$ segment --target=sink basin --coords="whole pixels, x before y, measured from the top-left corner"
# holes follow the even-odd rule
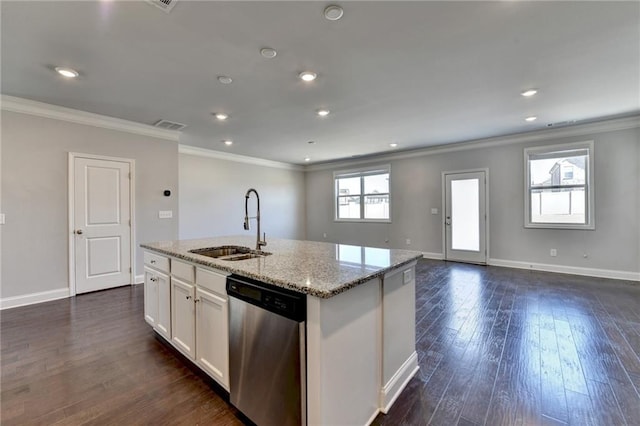
[[[220,246],[218,247],[210,247],[191,250],[188,252],[200,255],[227,261],[236,261],[264,257],[272,253],[261,251],[253,250],[248,247],[240,246]]]

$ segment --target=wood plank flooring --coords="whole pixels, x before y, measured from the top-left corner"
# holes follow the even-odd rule
[[[640,425],[640,286],[625,282],[548,273],[420,260],[417,269],[417,345],[420,369],[387,415],[377,416],[374,425],[604,425]],[[182,356],[159,340],[143,319],[143,286],[121,288],[0,312],[0,391],[1,425],[149,425],[243,425],[238,411],[229,405],[226,395],[213,381],[190,369]]]

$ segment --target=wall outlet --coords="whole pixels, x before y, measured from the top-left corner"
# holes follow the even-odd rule
[[[550,256],[552,257],[556,257],[557,255],[557,249],[550,249]]]
[[[327,233],[325,233],[327,232],[323,233],[323,238],[327,238]]]
[[[431,214],[433,215],[437,215],[438,213],[438,208],[431,208]]]
[[[411,245],[411,239],[407,238],[406,240],[406,244],[409,245]]]
[[[168,219],[173,217],[172,212],[172,210],[167,210],[169,211],[159,211],[158,216],[161,219]]]

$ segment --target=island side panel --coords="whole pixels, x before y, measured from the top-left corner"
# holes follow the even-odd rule
[[[382,387],[380,391],[380,408],[383,413],[387,413],[391,406],[409,381],[418,371],[418,358],[416,350],[415,319],[415,262],[386,273],[382,281],[382,377]]]
[[[378,413],[378,396],[381,385],[381,280],[376,278],[328,299],[322,299],[312,296],[307,296],[307,418],[309,426],[324,425],[365,425],[370,423]]]

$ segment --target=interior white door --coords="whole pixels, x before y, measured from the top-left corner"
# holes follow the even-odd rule
[[[74,227],[75,275],[76,293],[82,293],[120,286],[132,283],[131,260],[130,185],[130,163],[126,162],[78,157],[74,157],[74,208],[73,217]]]
[[[445,231],[445,260],[484,264],[487,262],[486,243],[486,223],[487,219],[486,204],[486,173],[482,171],[472,172],[445,174],[445,219],[444,223]]]

